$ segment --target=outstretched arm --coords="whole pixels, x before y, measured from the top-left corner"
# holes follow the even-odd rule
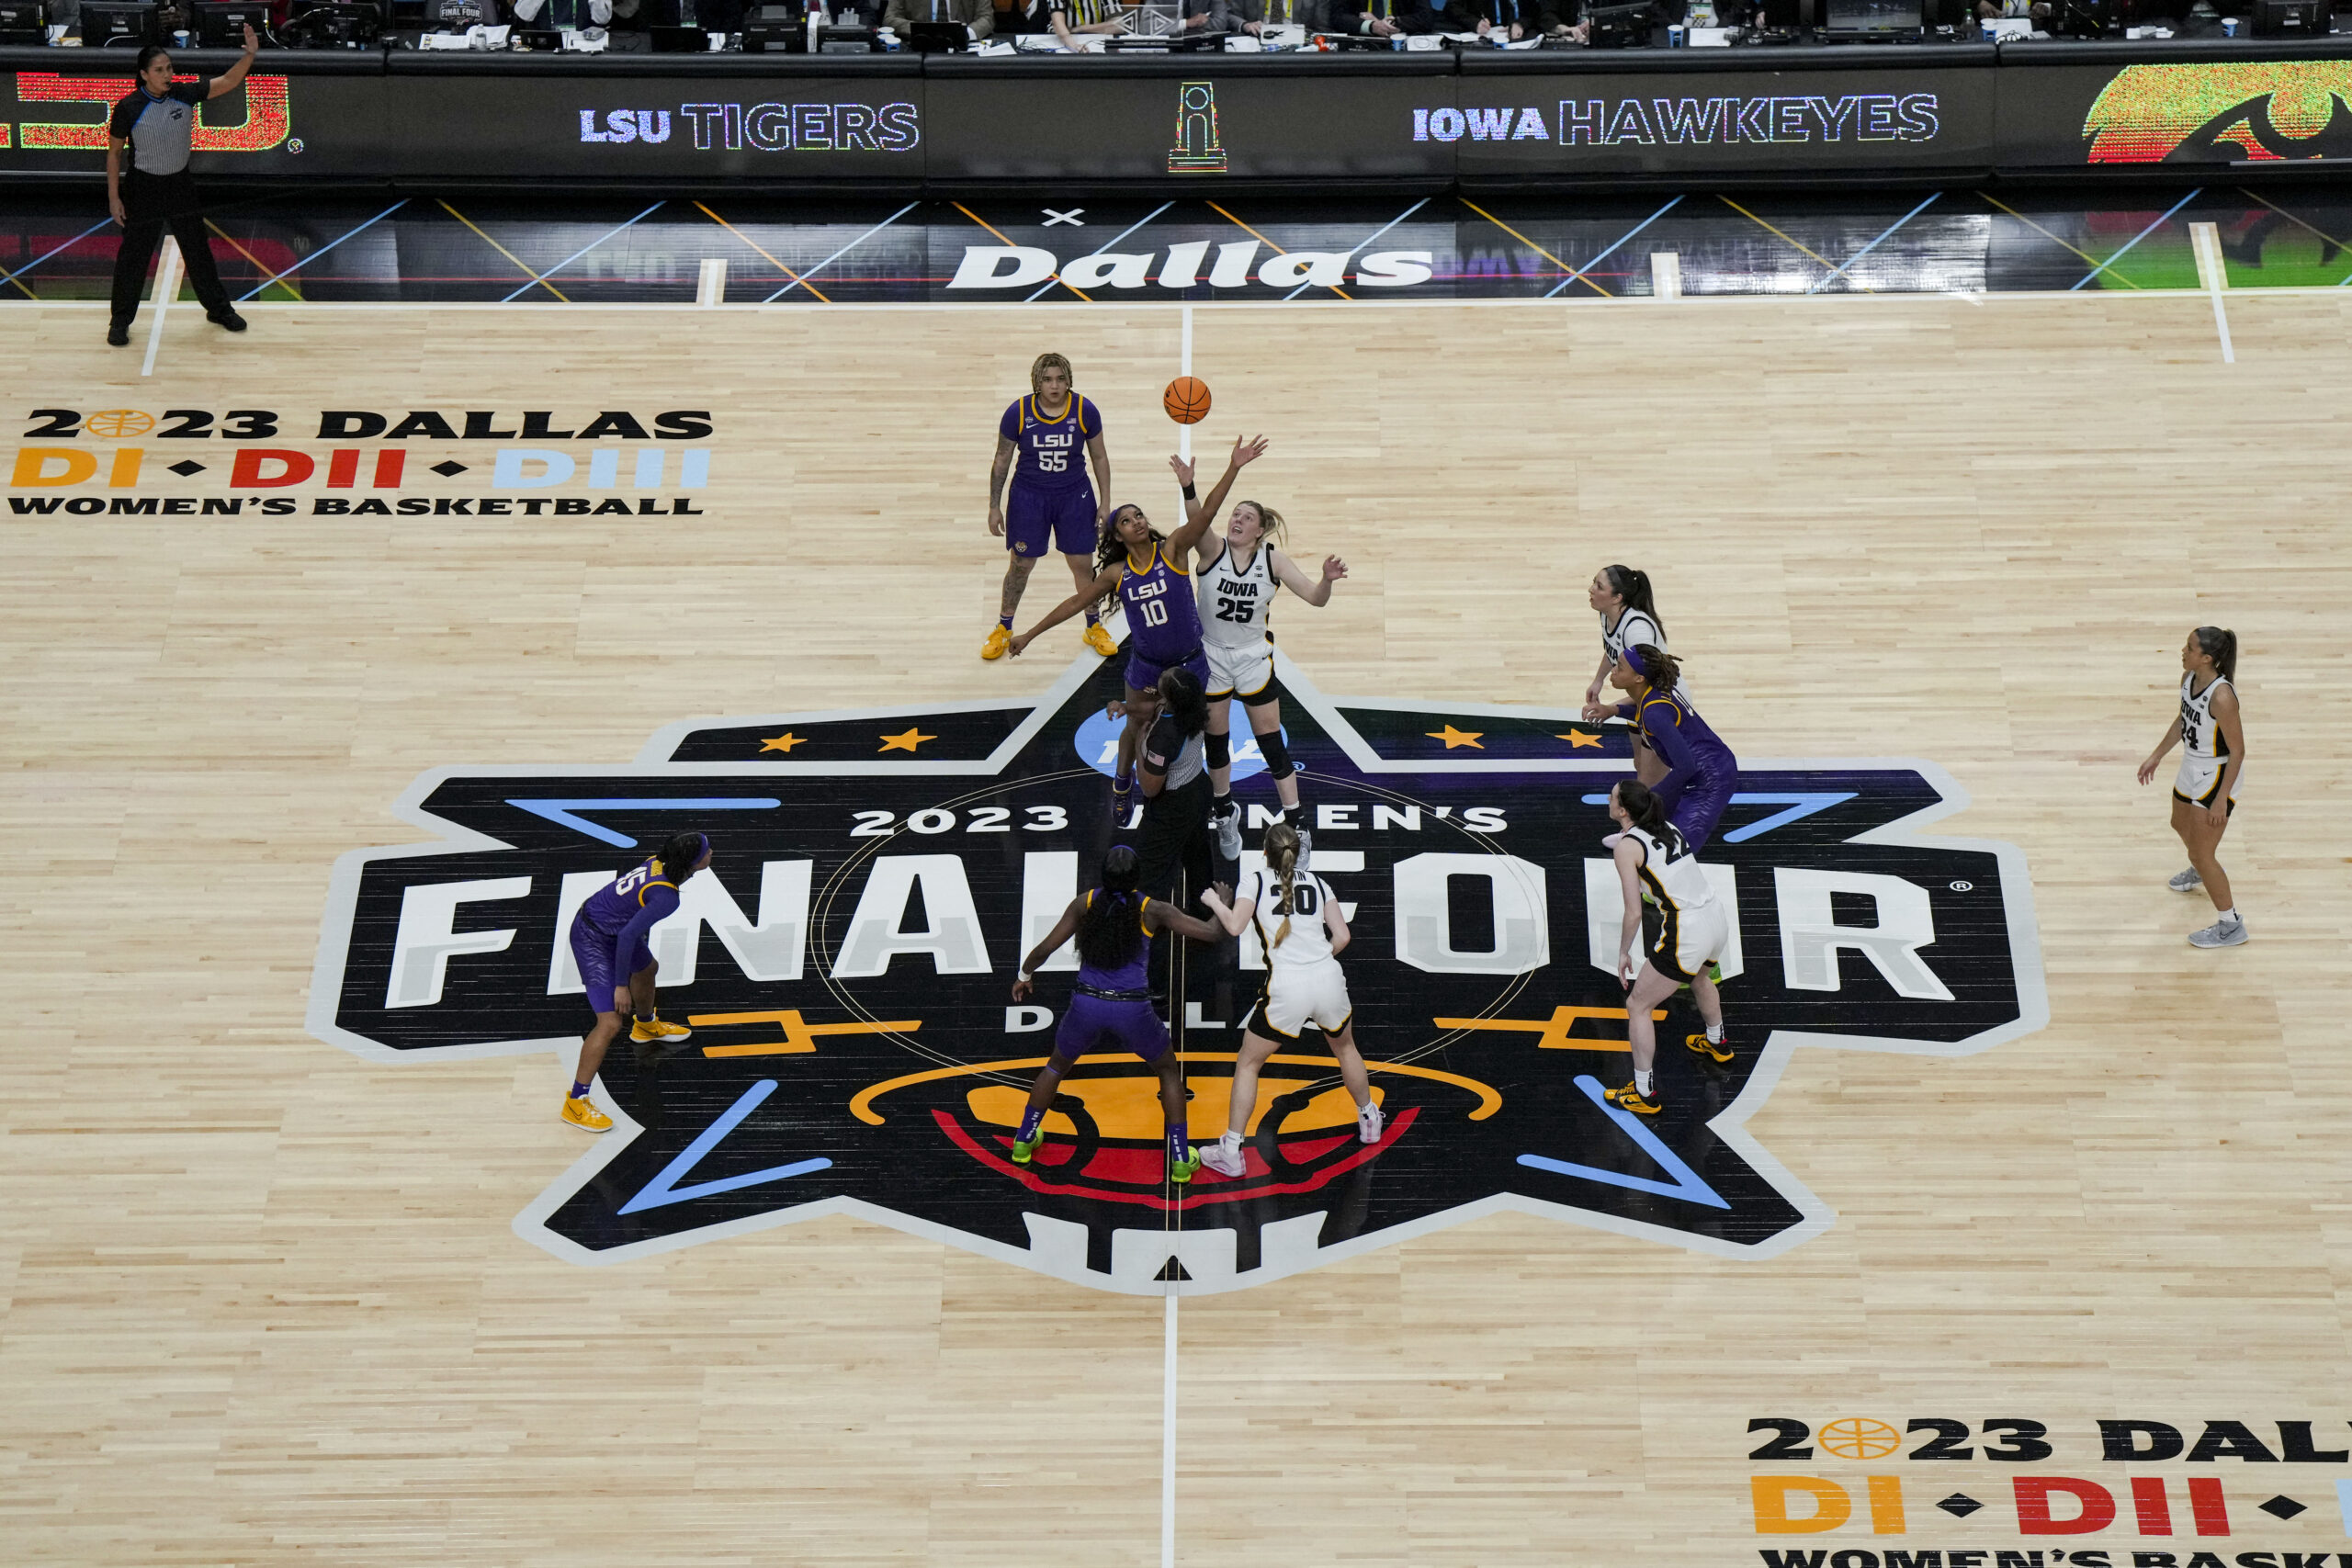
[[[1318,607],[1328,604],[1336,582],[1348,575],[1348,570],[1343,560],[1336,557],[1325,557],[1319,579],[1310,582],[1299,565],[1277,550],[1272,556],[1272,570],[1276,579],[1310,604]]]
[[[1196,502],[1187,500],[1187,523],[1170,536],[1167,543],[1171,556],[1177,557],[1196,547],[1214,518],[1219,514],[1240,468],[1262,456],[1268,445],[1264,436],[1245,439],[1237,437],[1227,468],[1208,496]],[[1190,484],[1190,473],[1179,468],[1180,482]]]
[[[1008,650],[1017,658],[1037,636],[1074,615],[1117,589],[1124,574],[1124,567],[1115,562],[1100,573],[1086,586],[1077,591],[1026,632],[1012,638]]]
[[[209,85],[207,98],[216,98],[234,90],[243,80],[255,60],[258,48],[258,39],[254,29],[248,24],[243,29],[243,51],[240,58],[225,72]]]
[[[1226,933],[1211,923],[1192,916],[1164,901],[1154,898],[1147,908],[1144,919],[1154,931],[1171,931],[1194,942],[1210,944],[1220,942]],[[1202,895],[1205,902],[1211,896],[1209,892]]]
[[[1238,936],[1248,927],[1255,903],[1248,898],[1229,904],[1213,888],[1201,896],[1203,901],[1216,916],[1226,933]]]
[[[1085,906],[1085,895],[1080,895],[1072,899],[1056,924],[1046,935],[1023,960],[1012,992],[1014,1001],[1025,1000],[1034,988],[1032,976],[1036,970],[1074,936]]]

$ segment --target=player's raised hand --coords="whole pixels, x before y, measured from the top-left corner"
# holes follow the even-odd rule
[[[1193,464],[1182,457],[1171,455],[1169,460],[1170,468],[1178,480],[1180,488],[1189,489],[1193,487],[1195,482],[1195,468]]]
[[[1321,575],[1323,581],[1336,581],[1348,576],[1348,569],[1342,558],[1335,557],[1327,557],[1323,562]]]
[[[1246,438],[1237,437],[1229,464],[1236,470],[1261,456],[1267,451],[1268,442],[1263,435]]]

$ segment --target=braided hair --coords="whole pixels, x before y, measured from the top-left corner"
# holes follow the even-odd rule
[[[1272,938],[1271,946],[1278,948],[1289,934],[1294,904],[1294,883],[1300,846],[1297,829],[1285,820],[1278,819],[1268,827],[1261,846],[1268,867],[1278,880],[1279,891],[1274,907],[1282,920]]]
[[[1630,650],[1638,656],[1636,672],[1648,682],[1652,694],[1660,696],[1670,694],[1679,683],[1680,661],[1662,649],[1645,644]]]
[[[1095,568],[1098,576],[1114,562],[1125,564],[1129,560],[1129,549],[1119,538],[1117,529],[1121,515],[1130,510],[1136,510],[1131,502],[1114,508],[1106,519],[1100,535],[1094,558]],[[1096,606],[1099,613],[1106,615],[1116,607],[1118,594],[1114,588],[1098,601]],[[1148,542],[1156,556],[1166,536],[1155,528],[1148,531]]]
[[[1114,970],[1133,957],[1141,934],[1140,915],[1144,898],[1139,892],[1140,861],[1135,847],[1123,843],[1114,845],[1103,859],[1101,874],[1102,886],[1081,911],[1075,940],[1081,961],[1099,970]]]
[[[688,831],[676,834],[665,840],[656,857],[667,879],[681,884],[694,874],[696,863],[709,849],[708,839],[699,832]]]

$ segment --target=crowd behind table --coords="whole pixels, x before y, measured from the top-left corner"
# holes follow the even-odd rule
[[[1082,51],[1159,46],[1248,50],[1537,48],[1598,43],[1815,41],[1813,27],[1788,28],[1782,12],[1831,0],[1651,0],[1638,27],[1623,27],[1626,0],[363,0],[317,7],[312,0],[256,0],[245,10],[266,8],[265,44],[661,51],[778,48],[777,32],[790,31],[792,49],[806,47],[799,30],[812,3],[823,6],[818,37],[838,49],[964,48],[977,52]],[[2045,38],[2054,15],[2052,0],[1920,0],[1922,28],[1881,39],[1973,40],[1980,36]],[[2215,13],[2213,0],[2136,1],[2131,38],[2194,37],[2248,31]],[[107,40],[181,47],[212,40],[200,14],[225,9],[229,0],[158,0],[145,35]],[[42,0],[47,42],[98,43],[95,31],[78,26],[84,0]],[[1589,7],[1619,17],[1618,28],[1595,36]],[[328,11],[343,16],[339,31],[313,26]],[[2073,17],[2110,0],[2084,0],[2067,10]],[[2333,21],[2324,9],[2313,18],[2324,32]],[[1815,24],[1829,19],[1818,9],[1804,13]],[[1826,32],[1817,41],[1846,41]]]

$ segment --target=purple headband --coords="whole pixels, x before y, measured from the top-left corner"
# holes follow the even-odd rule
[[[1650,674],[1642,659],[1636,647],[1629,644],[1623,649],[1623,659],[1635,674],[1646,680]]]

